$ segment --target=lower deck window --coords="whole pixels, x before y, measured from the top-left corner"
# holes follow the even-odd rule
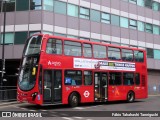
[[[137,73],[135,75],[135,83],[136,85],[140,85],[140,75],[141,74]]]
[[[84,84],[87,85],[92,85],[92,72],[90,71],[84,71]]]
[[[65,73],[65,79],[64,82],[65,80],[65,85],[82,85],[82,71],[74,70],[66,70]]]
[[[134,74],[132,73],[123,73],[123,84],[126,85],[134,85]]]
[[[109,75],[109,85],[121,85],[121,73],[117,72],[110,72]]]

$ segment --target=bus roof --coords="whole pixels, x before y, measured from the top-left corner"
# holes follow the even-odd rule
[[[96,42],[88,40],[90,39],[86,40],[82,40],[74,38],[69,38],[61,36],[57,36],[48,34],[44,34],[38,33],[40,34],[34,34],[31,36],[35,36],[40,35],[44,37],[42,38],[55,38],[63,40],[68,40],[78,42],[92,44],[104,45],[105,46],[116,47],[120,48],[129,49],[136,50],[145,51],[145,49],[138,48],[132,47],[123,46],[112,44],[102,42],[104,43],[100,42]]]

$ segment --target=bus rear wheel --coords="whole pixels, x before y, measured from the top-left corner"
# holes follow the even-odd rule
[[[127,102],[131,103],[134,102],[135,98],[134,92],[130,91],[129,91],[127,95]]]
[[[76,93],[72,93],[69,97],[69,104],[71,107],[75,107],[78,106],[79,100],[79,98],[77,94]]]

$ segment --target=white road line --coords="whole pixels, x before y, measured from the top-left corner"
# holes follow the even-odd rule
[[[27,108],[26,108],[21,108],[19,109],[28,110]]]
[[[80,119],[84,119],[81,117],[75,117],[73,118]]]
[[[94,108],[98,106],[93,106],[91,107],[84,107],[87,109]]]
[[[85,119],[88,120],[94,120],[92,119]]]
[[[20,109],[20,107],[16,106],[13,107],[16,108]]]
[[[88,109],[90,108],[93,108],[102,106],[104,105],[96,105],[96,106],[84,107]]]
[[[80,107],[76,107],[72,109],[76,109],[80,110],[85,109],[85,108]]]
[[[60,117],[67,120],[74,120],[74,119],[67,117]]]
[[[37,111],[35,110],[28,110],[31,111]]]

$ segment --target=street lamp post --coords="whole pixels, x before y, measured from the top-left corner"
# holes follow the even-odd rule
[[[3,5],[2,10],[4,10],[3,14],[4,13],[3,29],[3,34],[2,47],[2,64],[1,77],[1,83],[0,81],[1,90],[3,90],[3,81],[5,70],[5,60],[4,56],[5,46],[5,34],[6,20],[6,2],[8,1],[4,0],[2,2],[2,7]],[[1,95],[1,99],[3,99],[3,95],[2,93]],[[3,3],[4,1],[4,5]],[[3,93],[3,91],[1,92]],[[3,9],[3,7],[4,7],[4,8]]]

